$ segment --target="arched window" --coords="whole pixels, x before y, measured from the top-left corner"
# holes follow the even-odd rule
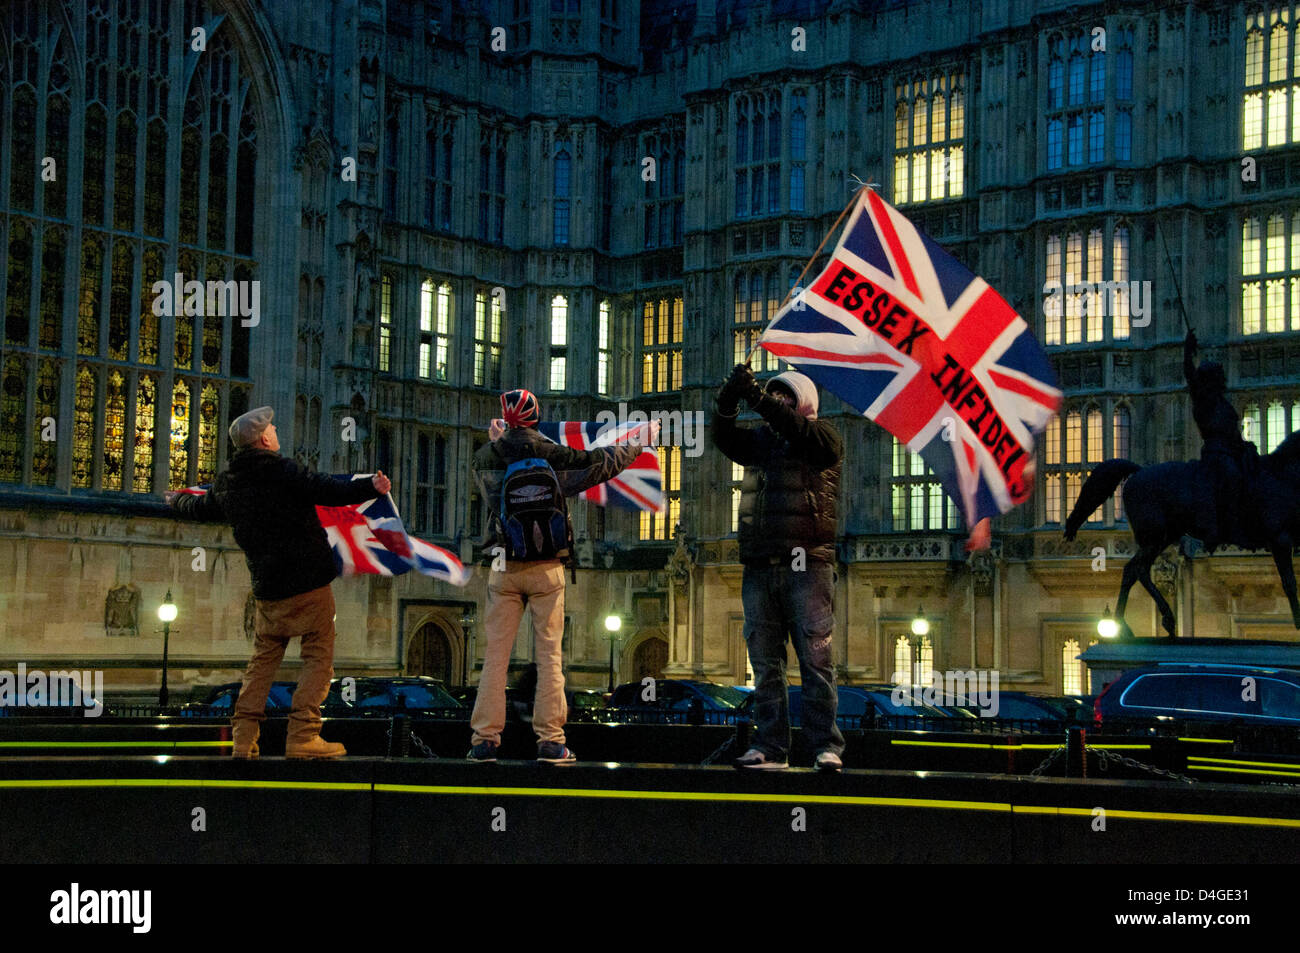
[[[1063,643],[1061,660],[1062,670],[1062,694],[1067,695],[1082,695],[1084,682],[1084,663],[1076,658],[1080,653],[1079,641],[1068,639]]]
[[[155,462],[169,481],[192,477],[196,461],[210,475],[227,448],[220,433],[249,374],[249,333],[232,309],[252,297],[208,288],[208,282],[250,282],[257,277],[255,213],[267,197],[257,189],[261,75],[239,45],[239,14],[205,0],[176,4],[156,0],[86,0],[84,15],[69,22],[53,3],[0,4],[0,31],[9,41],[9,54],[0,65],[0,111],[5,127],[0,166],[8,169],[8,191],[0,200],[0,231],[6,235],[4,346],[37,350],[22,366],[24,413],[18,448],[0,466],[5,476],[44,487],[58,484],[62,456],[69,456],[65,489],[152,492]],[[66,387],[75,395],[72,420],[23,459],[42,394],[58,396]],[[171,405],[179,381],[188,397],[185,440],[162,439],[159,404]],[[209,25],[207,49],[201,57],[186,57],[177,43],[183,21]],[[155,314],[155,281],[172,282],[175,270],[182,273],[181,286],[171,288],[172,312]],[[76,362],[42,365],[39,352],[65,351],[65,323],[75,338]],[[54,179],[42,181],[42,159],[54,159]],[[79,236],[67,231],[68,221],[79,222]],[[203,359],[194,367],[196,343]]]

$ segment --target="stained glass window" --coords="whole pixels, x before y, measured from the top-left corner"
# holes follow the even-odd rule
[[[23,360],[16,356],[11,356],[4,365],[3,378],[0,382],[0,481],[17,483],[22,481],[24,446],[24,435],[27,431],[26,422],[26,375]]]
[[[10,231],[6,304],[5,337],[7,344],[25,346],[29,344],[30,325],[29,304],[32,275],[32,243],[30,230],[23,222],[14,220],[11,224]]]
[[[142,374],[137,385],[134,457],[133,489],[137,492],[152,492],[152,469],[153,465],[157,395],[157,382],[152,378]]]
[[[83,240],[78,311],[78,355],[97,356],[99,347],[99,320],[103,259],[103,247],[97,239],[87,236]]]
[[[170,487],[181,488],[187,485],[188,461],[188,448],[190,428],[190,391],[184,381],[177,380],[174,386],[171,403],[170,432]]]
[[[89,488],[92,484],[92,467],[94,444],[94,422],[96,399],[94,378],[87,364],[80,364],[77,371],[74,410],[73,456],[72,461],[72,487]]]
[[[138,362],[144,364],[157,365],[159,360],[160,317],[154,313],[153,304],[155,297],[153,289],[154,283],[162,279],[163,265],[163,252],[153,245],[144,251],[142,274],[140,286],[140,311],[138,341]]]
[[[109,359],[121,361],[128,360],[129,328],[134,262],[133,248],[128,240],[118,239],[114,241],[109,321]]]
[[[123,490],[124,449],[126,418],[125,382],[121,373],[115,370],[109,374],[106,397],[103,461],[103,488],[107,490]]]
[[[36,485],[54,486],[57,473],[57,425],[59,394],[57,373],[52,359],[46,358],[40,361],[37,368],[35,411],[32,428],[33,440],[32,483]]]
[[[64,294],[64,280],[66,256],[66,238],[62,229],[52,228],[46,230],[43,242],[38,336],[41,349],[56,350],[61,349]]]
[[[219,409],[219,397],[216,389],[210,384],[203,387],[201,397],[199,421],[199,444],[197,474],[197,482],[201,484],[211,481],[215,476],[217,466],[217,436],[220,418]]]

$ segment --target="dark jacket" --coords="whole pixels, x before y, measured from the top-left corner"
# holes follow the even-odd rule
[[[741,490],[738,531],[740,559],[748,564],[791,560],[794,547],[803,547],[809,560],[831,562],[836,560],[837,507],[843,455],[842,441],[834,426],[825,420],[811,419],[767,395],[755,407],[767,424],[756,428],[738,428],[735,417],[714,411],[710,429],[715,445],[733,461],[746,467]]]
[[[232,525],[235,539],[246,555],[255,599],[276,600],[298,595],[329,584],[338,573],[325,531],[316,514],[315,506],[342,506],[359,503],[380,496],[370,480],[345,481],[314,472],[273,451],[249,447],[236,452],[205,495],[180,494],[170,504],[182,517],[207,522],[224,522]]]
[[[506,543],[500,522],[501,487],[508,464],[530,457],[545,459],[556,473],[561,490],[565,496],[573,496],[615,476],[633,462],[642,450],[637,444],[625,444],[588,451],[563,446],[544,437],[533,427],[508,428],[501,438],[482,447],[474,456],[473,467],[489,509],[489,527],[482,546],[487,550]],[[561,558],[569,557],[569,550],[557,554]],[[570,516],[565,505],[566,522]]]

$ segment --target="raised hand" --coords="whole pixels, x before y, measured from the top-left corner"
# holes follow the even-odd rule
[[[387,494],[391,488],[391,482],[381,471],[377,471],[372,478],[372,484],[377,492],[381,494]]]

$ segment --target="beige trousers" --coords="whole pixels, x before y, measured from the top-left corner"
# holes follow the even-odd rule
[[[332,663],[335,639],[334,617],[335,606],[330,585],[282,600],[255,600],[255,631],[254,650],[246,669],[232,719],[235,750],[246,750],[257,741],[269,691],[290,639],[301,637],[302,671],[293,697],[286,744],[295,745],[307,743],[320,734],[321,722],[320,706],[326,698],[333,673]]]
[[[532,724],[539,741],[565,743],[564,727],[568,712],[564,689],[562,650],[565,584],[563,564],[557,559],[527,563],[517,563],[503,571],[489,571],[487,607],[484,626],[486,642],[483,666],[471,721],[473,745],[485,741],[498,745],[505,725],[505,693],[507,672],[517,631],[526,605],[530,612],[533,625],[538,679]]]

